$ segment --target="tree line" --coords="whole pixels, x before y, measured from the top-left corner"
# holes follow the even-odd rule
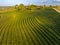
[[[42,8],[48,7],[52,8],[54,6],[50,5],[48,6],[44,5],[42,6],[32,5],[34,4],[26,6],[23,4],[19,4],[21,5],[16,4],[15,7],[15,9],[21,10],[25,10],[25,9],[29,10],[33,10],[38,9],[38,10]]]

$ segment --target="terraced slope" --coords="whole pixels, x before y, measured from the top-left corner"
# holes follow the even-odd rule
[[[55,11],[56,10],[51,9],[47,8],[49,9],[45,8],[46,9],[41,9],[37,11],[32,12],[26,11],[21,12],[23,11],[16,11],[8,13],[0,14],[1,15],[0,22],[0,45],[60,45],[60,14]]]

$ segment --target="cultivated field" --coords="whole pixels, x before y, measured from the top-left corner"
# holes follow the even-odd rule
[[[14,11],[2,13],[0,11],[0,45],[60,45],[60,13],[56,12],[54,9],[50,8],[40,8],[42,9],[31,11],[27,10],[21,11],[16,10]]]
[[[57,6],[57,9],[60,10],[60,6]]]

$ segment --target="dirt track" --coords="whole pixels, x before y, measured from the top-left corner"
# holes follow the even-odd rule
[[[52,9],[56,10],[59,14],[60,12],[58,9],[54,8]]]

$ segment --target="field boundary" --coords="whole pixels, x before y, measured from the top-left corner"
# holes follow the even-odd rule
[[[54,8],[53,9],[59,13],[60,13],[60,11],[58,9]]]

